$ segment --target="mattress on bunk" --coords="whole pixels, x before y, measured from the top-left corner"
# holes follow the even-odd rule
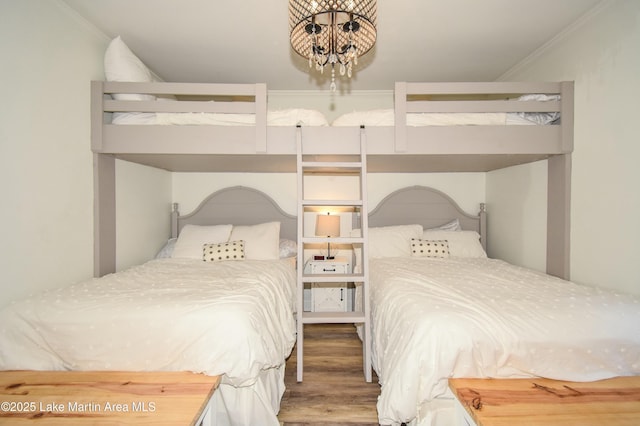
[[[475,112],[469,113],[406,113],[406,125],[411,127],[432,126],[492,125],[496,126],[509,125],[548,125],[557,123],[560,116],[558,112]],[[393,109],[376,109],[365,111],[356,111],[344,114],[335,119],[330,125],[337,127],[348,126],[395,126],[395,114]],[[519,96],[518,101],[535,101],[539,102],[556,101],[561,98],[557,95],[530,94]]]
[[[113,113],[112,124],[125,125],[204,125],[229,126],[251,126],[256,124],[255,114],[229,113],[149,113],[132,112],[128,113]],[[295,126],[299,124],[306,126],[329,126],[328,122],[323,114],[317,110],[305,109],[285,109],[267,111],[267,126]]]
[[[295,342],[295,326],[293,318],[295,272],[288,260],[207,262],[191,259],[157,259],[127,270],[63,288],[51,290],[11,304],[0,312],[0,369],[66,370],[190,371],[212,375],[223,375],[223,383],[235,386],[251,386],[264,371],[283,365]]]
[[[373,362],[382,384],[378,405],[379,421],[384,424],[416,419],[423,424],[431,424],[426,420],[437,407],[438,398],[447,394],[447,378],[452,377],[492,377],[509,378],[538,376],[562,380],[590,381],[617,376],[640,375],[640,298],[576,284],[497,260],[485,258],[458,258],[436,259],[407,257],[371,259],[373,346]]]

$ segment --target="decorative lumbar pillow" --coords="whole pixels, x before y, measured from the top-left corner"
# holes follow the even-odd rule
[[[449,258],[449,249],[447,240],[426,240],[411,238],[411,255],[415,257],[445,258]]]
[[[244,247],[244,241],[240,240],[241,241],[231,241],[223,243],[213,244],[203,244],[203,260],[206,262],[229,261],[236,260],[245,260]]]
[[[422,239],[427,240],[447,240],[449,247],[451,257],[484,258],[486,259],[487,255],[480,241],[480,235],[474,231],[463,231],[425,231],[422,236]]]

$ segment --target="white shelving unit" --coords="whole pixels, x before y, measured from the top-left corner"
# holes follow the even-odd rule
[[[370,320],[368,249],[366,137],[364,126],[360,130],[360,153],[354,161],[324,161],[315,157],[305,155],[302,137],[302,128],[297,128],[297,151],[298,207],[297,216],[298,220],[297,323],[297,382],[303,381],[304,350],[304,325],[309,324],[332,323],[348,323],[357,324],[362,327],[364,377],[367,382],[372,382],[371,355],[371,329]],[[305,283],[343,283],[351,282],[360,287],[361,303],[355,303],[361,309],[357,311],[315,312],[305,312],[303,298]],[[305,263],[305,248],[316,247],[323,244],[357,244],[361,246],[362,256],[362,265],[358,265],[357,273],[350,268],[349,273],[319,274],[306,273],[303,267]],[[322,212],[333,208],[341,210],[349,209],[360,216],[361,237],[309,237],[304,234],[305,212]],[[305,178],[308,174],[355,175],[359,177],[359,198],[352,200],[330,199],[306,199]]]

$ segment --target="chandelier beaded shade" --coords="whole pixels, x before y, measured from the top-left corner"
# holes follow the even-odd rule
[[[376,41],[377,0],[289,0],[289,21],[291,45],[296,52],[309,60],[309,66],[314,67],[322,73],[327,65],[331,65],[331,90],[335,91],[336,87],[335,78],[335,69],[337,65],[341,75],[346,75],[351,79],[353,67],[358,61],[358,57],[363,55],[371,49]]]

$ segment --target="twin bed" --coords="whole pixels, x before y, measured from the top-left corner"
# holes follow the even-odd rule
[[[447,386],[448,378],[508,378],[541,377],[573,381],[592,381],[619,376],[640,375],[640,298],[577,284],[487,257],[480,239],[484,237],[484,211],[474,218],[463,212],[451,198],[431,188],[409,187],[388,195],[369,216],[370,249],[377,255],[370,260],[373,349],[373,364],[380,380],[381,394],[377,405],[380,424],[444,425],[463,424],[454,422],[454,398]],[[426,247],[434,242],[445,243],[445,250],[427,252]]]
[[[267,196],[250,188],[235,187],[215,192],[192,213],[182,217],[174,210],[174,229],[181,231],[172,247],[161,251],[162,255],[141,265],[120,272],[35,295],[23,301],[16,301],[0,312],[0,370],[154,371],[189,371],[223,378],[214,396],[214,425],[279,425],[276,416],[284,389],[284,363],[295,342],[295,253],[284,243],[295,238],[295,219],[285,213]],[[228,249],[235,250],[236,260],[227,260]],[[242,247],[228,243],[242,241]]]
[[[125,66],[104,82],[92,82],[92,143],[95,177],[96,276],[106,276],[15,303],[0,313],[0,369],[186,370],[224,376],[216,394],[218,424],[278,424],[276,415],[283,390],[283,365],[295,341],[295,265],[291,263],[291,240],[296,240],[296,222],[263,194],[246,188],[233,188],[213,194],[192,215],[180,216],[175,210],[172,234],[176,238],[173,255],[115,274],[115,159],[121,159],[173,171],[295,172],[296,132],[302,132],[306,155],[338,159],[359,153],[360,127],[365,125],[369,172],[487,171],[543,159],[549,159],[548,266],[548,272],[563,277],[568,273],[568,230],[571,152],[573,145],[573,83],[396,83],[393,109],[342,118],[331,124],[311,110],[268,111],[265,84],[222,85],[159,82],[142,66],[142,75],[127,75],[126,64],[135,63],[132,53],[117,42],[106,65]],[[580,380],[640,374],[640,303],[637,298],[581,286],[486,258],[486,218],[464,214],[450,198],[432,189],[412,187],[390,195],[369,215],[370,263],[374,364],[382,385],[378,411],[381,424],[448,424],[453,404],[445,386],[448,377],[520,377],[533,375]],[[245,250],[245,260],[217,262],[221,250]],[[423,255],[438,242],[438,257]],[[459,125],[450,119],[475,120]]]

